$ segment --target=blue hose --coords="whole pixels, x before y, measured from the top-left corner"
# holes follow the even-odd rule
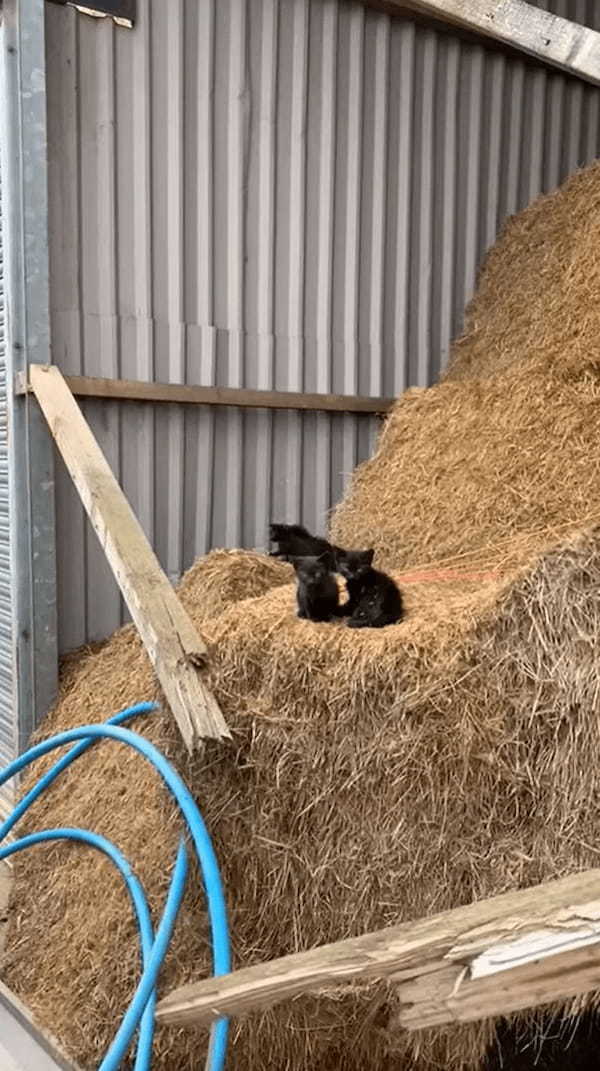
[[[140,935],[143,969],[146,974],[149,959],[154,943],[154,933],[147,901],[142,887],[127,861],[118,848],[104,837],[87,830],[67,828],[58,828],[39,832],[25,836],[0,850],[0,860],[5,859],[22,850],[41,843],[58,840],[69,840],[82,842],[103,852],[113,863],[121,873],[134,908]],[[151,1068],[154,1027],[154,1010],[156,999],[153,993],[154,999],[149,999],[140,1020],[140,1033],[135,1067],[135,1071],[147,1071]],[[185,847],[181,841],[180,850],[185,854]]]
[[[69,766],[76,759],[90,748],[94,741],[89,738],[82,741],[74,747],[53,766],[20,801],[13,810],[10,815],[0,827],[0,843],[2,842],[17,822],[41,794],[53,783],[57,776]],[[157,703],[144,702],[123,710],[109,719],[107,723],[118,725],[138,715],[152,712],[157,709]],[[4,777],[2,782],[9,779],[10,775]],[[10,767],[4,772],[4,776],[10,771]]]
[[[98,738],[110,738],[130,745],[152,763],[177,801],[185,817],[195,847],[205,886],[213,950],[213,973],[219,975],[229,973],[231,966],[229,938],[225,903],[218,865],[210,837],[193,798],[182,780],[156,748],[137,734],[119,727],[119,723],[130,717],[156,709],[156,704],[140,704],[116,715],[105,725],[92,725],[64,732],[31,748],[0,773],[0,787],[29,764],[53,750],[75,741],[80,741],[42,777],[39,782],[23,799],[9,818],[0,828],[0,842],[29,807],[66,767],[80,755]],[[158,973],[166,952],[183,892],[186,867],[185,851],[179,852],[163,915],[134,997],[99,1071],[112,1071],[117,1068],[149,1003],[153,1017],[155,998],[153,994]],[[228,1020],[222,1018],[212,1026],[206,1071],[222,1071],[225,1061],[228,1036]],[[136,1060],[136,1071],[142,1071],[143,1065]],[[139,1057],[142,1038],[140,1030]]]

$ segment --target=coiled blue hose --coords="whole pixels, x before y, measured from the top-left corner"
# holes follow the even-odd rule
[[[140,735],[120,727],[120,723],[136,715],[156,710],[156,704],[144,703],[120,712],[104,725],[92,725],[64,732],[31,748],[0,773],[0,787],[29,764],[53,750],[75,741],[80,741],[48,771],[20,802],[0,828],[0,842],[41,793],[78,757],[98,738],[115,739],[132,747],[150,761],[159,773],[181,808],[193,840],[205,887],[213,951],[213,971],[215,975],[229,973],[231,966],[229,936],[225,903],[218,865],[210,837],[194,800],[185,784],[160,752]],[[184,891],[187,863],[183,841],[180,846],[164,911],[155,936],[150,931],[152,946],[144,953],[145,941],[141,928],[143,971],[132,1001],[117,1033],[98,1071],[116,1071],[141,1020],[135,1071],[146,1071],[150,1066],[153,1030],[156,980],[168,946]],[[228,1035],[228,1020],[222,1019],[212,1025],[206,1071],[222,1071],[225,1063]],[[0,859],[43,839],[56,839],[60,833],[69,839],[86,839],[95,835],[79,830],[55,830],[33,835],[0,850]],[[94,845],[116,862],[118,857],[127,870],[120,868],[133,900],[134,894],[129,881],[130,867],[115,847],[101,837]]]

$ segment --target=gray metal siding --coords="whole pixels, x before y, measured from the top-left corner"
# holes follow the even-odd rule
[[[139,0],[140,22],[133,32],[47,4],[51,302],[53,358],[65,372],[191,383],[368,394],[397,394],[411,384],[429,384],[440,372],[474,286],[478,264],[505,218],[598,154],[600,91],[549,69],[404,19],[387,16],[346,0]],[[355,464],[370,453],[376,428],[373,418],[88,402],[84,410],[171,578],[211,546],[263,545],[269,516],[301,520],[320,530]],[[107,634],[123,619],[120,598],[63,471],[58,474],[59,629],[62,650]],[[556,12],[591,20],[595,4],[553,3]]]
[[[10,560],[10,541],[8,495],[8,445],[7,390],[4,269],[2,222],[2,184],[0,171],[0,769],[13,760],[17,752],[17,727],[15,715],[12,608]],[[11,790],[0,789],[0,810],[3,802],[8,803],[11,797]]]

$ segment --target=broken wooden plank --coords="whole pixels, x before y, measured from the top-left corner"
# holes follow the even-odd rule
[[[466,30],[484,34],[596,85],[600,84],[600,33],[534,6],[524,0],[410,0],[410,5],[416,11],[439,18]],[[406,8],[406,0],[388,0],[390,7]]]
[[[525,962],[484,977],[474,977],[467,967],[446,968],[415,980],[398,988],[401,1007],[392,1024],[412,1031],[461,1022],[475,1021],[502,1016],[573,997],[600,988],[600,936],[592,943]]]
[[[500,958],[499,949],[527,936],[546,934],[548,974],[554,955],[559,956],[571,945],[578,944],[578,952],[589,965],[589,949],[593,948],[600,965],[600,870],[593,870],[529,889],[505,894],[420,921],[403,924],[237,971],[229,975],[185,986],[163,998],[156,1011],[159,1022],[186,1025],[207,1023],[222,1015],[239,1014],[270,1006],[301,994],[356,979],[406,979],[427,974],[433,988],[441,982],[432,976],[439,971],[452,971],[441,979],[444,985],[466,971],[465,977],[471,973],[473,963],[492,950]],[[588,974],[578,976],[587,984]]]
[[[202,680],[199,672],[206,664],[206,648],[163,571],[143,531],[62,375],[55,366],[31,365],[29,371],[30,383],[117,581],[187,747],[191,751],[200,738],[222,739],[230,735],[216,701]]]

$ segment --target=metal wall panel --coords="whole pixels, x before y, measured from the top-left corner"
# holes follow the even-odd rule
[[[139,23],[132,32],[51,4],[47,6],[52,331],[54,359],[65,372],[233,386],[390,395],[436,380],[461,321],[484,252],[507,217],[598,154],[600,90],[528,61],[401,18],[393,18],[346,0],[139,0]],[[263,546],[268,518],[299,519],[320,530],[357,462],[370,453],[377,425],[373,418],[88,402],[85,412],[172,579],[211,546]],[[59,624],[62,649],[106,635],[122,621],[122,604],[64,472],[59,473]],[[600,27],[595,2],[558,0],[545,6]]]
[[[18,732],[14,708],[13,625],[10,567],[10,540],[8,494],[8,436],[6,350],[4,282],[4,263],[2,233],[2,186],[0,173],[0,770],[16,757]],[[0,812],[11,803],[12,790],[4,788],[0,790]],[[0,25],[0,39],[3,30]]]

